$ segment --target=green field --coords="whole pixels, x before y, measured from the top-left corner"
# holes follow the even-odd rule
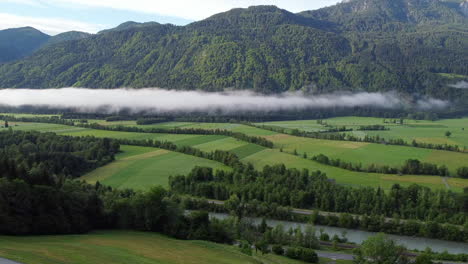
[[[99,130],[68,126],[64,125],[37,123],[11,123],[14,130],[34,130],[44,132],[54,132],[61,135],[80,136],[86,136],[105,137],[119,139],[148,140],[148,139],[173,142],[175,144],[179,146],[191,146],[206,151],[222,150],[235,152],[238,151],[242,156],[250,155],[266,149],[260,146],[225,136],[215,135],[196,135],[176,134],[154,133],[148,133],[126,132]]]
[[[398,183],[404,186],[416,183],[435,189],[446,189],[447,187],[442,178],[437,176],[401,176],[355,172],[324,165],[292,154],[279,151],[278,147],[281,143],[285,151],[292,152],[295,147],[299,152],[307,151],[310,157],[314,150],[321,154],[326,150],[345,155],[347,150],[361,151],[359,143],[335,141],[323,141],[320,146],[317,140],[274,133],[270,131],[237,124],[232,127],[238,131],[242,131],[251,135],[264,136],[276,142],[277,148],[272,150],[228,137],[199,135],[180,135],[122,132],[87,129],[51,124],[18,123],[13,129],[50,131],[65,135],[82,136],[91,135],[99,137],[168,140],[180,145],[187,145],[207,151],[212,151],[217,149],[231,151],[239,155],[243,162],[249,162],[259,169],[266,165],[271,165],[282,163],[291,168],[308,169],[312,171],[319,170],[326,173],[329,177],[335,179],[338,183],[353,186],[362,186],[381,187],[388,190],[393,184]],[[146,188],[148,179],[153,180],[159,184],[164,184],[166,178],[170,172],[164,172],[162,179],[153,176],[152,171],[153,160],[160,160],[162,156],[157,153],[152,153],[156,156],[150,157],[151,161],[147,162],[143,160],[119,160],[86,176],[91,182],[103,178],[102,182],[112,185],[139,188]],[[447,183],[450,190],[461,191],[463,187],[468,186],[468,180],[458,179],[448,179]],[[126,181],[122,175],[130,175],[137,169],[142,173],[134,179],[142,179],[138,182]],[[199,123],[198,126],[205,128],[215,128],[224,125],[234,125],[232,124],[211,124]],[[403,159],[398,156],[392,155],[393,163]],[[126,173],[121,173],[119,165],[125,167]],[[163,162],[178,167],[180,163]],[[406,148],[412,151],[426,150],[424,149]],[[381,152],[383,161],[387,152]],[[465,155],[465,154],[451,152],[448,154]],[[389,147],[373,144],[369,144],[378,147]],[[138,164],[132,168],[131,164]],[[117,175],[112,178],[108,175]],[[370,154],[363,151],[364,155]]]
[[[116,156],[116,161],[97,169],[82,177],[86,181],[92,183],[99,181],[100,183],[120,189],[129,188],[137,190],[145,190],[155,185],[168,186],[168,180],[169,176],[182,175],[188,174],[195,166],[203,166],[210,167],[216,170],[230,170],[230,168],[218,162],[171,151],[147,147],[129,146],[123,145],[120,149],[124,152]]]
[[[403,125],[390,123],[384,123],[384,118],[358,117],[341,117],[322,120],[332,126],[344,126],[355,129],[362,125],[383,125],[390,129],[386,131],[357,131],[349,132],[359,136],[371,135],[372,136],[378,135],[384,138],[400,138],[410,142],[414,140],[422,142],[437,144],[449,144],[458,145],[461,147],[468,146],[468,118],[452,119],[446,119],[434,121],[418,120],[409,120],[405,119]],[[297,121],[271,122],[261,124],[276,126],[286,128],[295,128],[307,131],[314,131],[326,129],[325,127],[318,125],[316,120],[301,120]],[[445,135],[446,130],[453,133],[448,139]],[[391,120],[386,118],[387,122]]]
[[[468,154],[446,151],[435,150],[402,146],[396,146],[368,143],[336,141],[297,137],[273,132],[266,130],[238,124],[208,123],[184,123],[183,127],[190,128],[197,128],[212,129],[221,128],[244,133],[253,136],[261,136],[267,138],[275,143],[275,148],[281,148],[285,151],[291,153],[295,150],[301,155],[306,152],[309,157],[320,154],[324,154],[330,157],[364,165],[376,164],[381,165],[401,166],[407,159],[418,159],[424,162],[428,162],[440,165],[446,165],[454,175],[458,168],[468,163]],[[328,123],[336,126],[344,125],[355,128],[361,125],[366,125],[379,124],[378,121],[383,122],[383,119],[375,118],[335,118],[324,120]],[[288,128],[297,128],[301,126],[308,131],[315,131],[319,130],[319,126],[315,120],[303,121],[273,122],[264,124],[270,125],[273,124],[277,126],[290,124]],[[464,121],[468,124],[468,119],[463,119],[459,120],[445,120],[446,123],[451,122],[460,125]],[[159,126],[178,126],[179,123],[167,123],[159,124]],[[374,133],[379,135],[390,131],[372,131],[368,134]],[[446,131],[439,131],[439,135],[443,136]],[[401,127],[398,125],[391,124],[392,131],[394,127]],[[468,129],[466,135],[468,144]],[[455,132],[453,137],[458,138]],[[399,138],[396,134],[393,138]],[[450,127],[454,128],[454,124]],[[440,142],[442,138],[437,140]],[[422,135],[420,131],[419,136]]]
[[[364,165],[376,164],[381,165],[389,165],[397,167],[402,166],[407,159],[418,159],[424,162],[428,162],[440,165],[446,165],[454,175],[457,169],[468,164],[468,154],[464,153],[445,151],[417,148],[402,146],[394,146],[379,144],[343,141],[322,140],[318,139],[297,137],[283,134],[265,137],[274,142],[277,148],[283,148],[283,150],[292,153],[295,149],[301,156],[304,152],[311,156],[323,154],[333,158],[355,163],[360,163]]]
[[[422,161],[447,166],[453,174],[460,167],[468,164],[468,154],[402,146],[391,146],[380,144],[323,140],[296,137],[287,135],[276,135],[268,138],[289,152],[296,150],[300,153],[306,153],[310,155],[323,154],[327,156],[365,165],[373,164],[400,166],[406,159],[418,159]],[[384,124],[391,130],[383,131],[359,131],[347,132],[363,137],[367,135],[374,136],[378,135],[384,138],[401,138],[409,142],[413,140],[426,143],[459,145],[461,147],[468,146],[468,131],[462,130],[466,125],[468,129],[468,119],[451,119],[433,122],[427,121],[406,120],[404,125],[390,124]],[[323,120],[329,124],[335,126],[343,126],[356,129],[362,125],[383,124],[383,119],[379,118],[344,117]],[[302,125],[304,131],[317,131],[317,123],[315,119],[305,121],[271,122],[262,124],[288,128],[298,128]],[[449,138],[445,137],[445,131],[451,131],[453,135]]]
[[[437,176],[402,176],[382,174],[373,173],[355,172],[330,166],[326,166],[313,161],[289,154],[279,152],[276,150],[265,150],[242,160],[251,163],[258,169],[262,169],[266,165],[278,164],[278,161],[285,164],[289,168],[309,169],[311,171],[315,171],[319,170],[327,174],[328,177],[334,179],[340,184],[357,187],[367,186],[374,187],[380,187],[386,190],[389,190],[393,184],[397,183],[403,186],[408,186],[415,183],[434,189],[445,189],[446,187],[441,177]],[[450,189],[454,191],[462,191],[463,187],[468,187],[468,181],[463,179],[454,179],[453,185],[449,180]]]
[[[38,117],[36,116],[45,117],[51,117],[55,116],[59,117],[61,115],[47,115],[43,114],[39,115],[35,114],[16,113],[0,113],[0,115],[11,116],[18,118],[27,117]]]
[[[6,258],[26,264],[94,264],[98,263],[127,264],[180,264],[184,263],[199,264],[242,264],[246,263],[259,264],[274,264],[278,263],[291,264],[297,264],[304,263],[283,257],[270,254],[264,256],[257,254],[250,256],[242,254],[236,247],[201,241],[186,241],[173,239],[159,234],[127,231],[98,231],[83,235],[16,237],[0,236],[0,256]],[[328,262],[322,259],[321,263]]]
[[[158,128],[164,129],[175,128],[190,128],[213,129],[220,129],[229,130],[234,132],[238,132],[258,136],[265,136],[277,134],[276,132],[260,129],[240,124],[232,123],[207,123],[185,122],[168,122],[151,125],[137,125],[135,121],[124,121],[108,122],[101,120],[89,120],[89,123],[96,123],[107,126],[117,126],[119,125],[136,127],[145,129]]]

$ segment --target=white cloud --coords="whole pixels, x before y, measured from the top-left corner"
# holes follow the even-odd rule
[[[447,106],[448,102],[430,98],[422,98],[413,105],[395,93],[369,93],[365,92],[355,93],[341,93],[310,96],[299,93],[287,93],[279,95],[262,95],[247,91],[242,91],[219,93],[212,93],[193,91],[176,91],[153,88],[139,89],[94,89],[65,88],[61,89],[6,89],[0,90],[0,105],[19,106],[28,105],[57,108],[73,108],[87,112],[117,112],[124,109],[129,109],[135,112],[146,111],[157,113],[161,112],[194,111],[207,111],[237,113],[244,111],[255,111],[300,110],[318,108],[353,107],[368,107],[401,109],[403,107],[415,107],[422,110],[439,109]]]
[[[1,2],[13,3],[24,4],[35,6],[42,6],[41,2],[36,0],[2,0]]]
[[[217,13],[222,12],[239,7],[246,7],[256,5],[275,5],[293,12],[297,12],[314,9],[334,4],[341,0],[169,0],[134,0],[130,1],[126,0],[42,0],[40,1],[51,5],[58,4],[67,6],[71,4],[84,6],[109,8],[147,13],[176,17],[193,20],[198,20],[203,19]],[[31,0],[9,0],[7,1],[28,2]]]
[[[19,27],[32,26],[37,29],[45,33],[53,35],[64,32],[73,30],[94,33],[104,28],[102,25],[93,24],[77,21],[60,18],[48,18],[32,17],[22,16],[4,13],[0,13],[0,29],[15,28]]]

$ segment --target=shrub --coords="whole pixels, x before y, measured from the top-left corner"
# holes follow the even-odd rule
[[[277,255],[284,255],[284,250],[282,246],[280,245],[273,245],[272,248],[272,252]]]
[[[298,247],[289,247],[286,252],[286,256],[289,258],[303,261],[309,263],[318,263],[319,259],[318,256],[314,250],[306,248]]]

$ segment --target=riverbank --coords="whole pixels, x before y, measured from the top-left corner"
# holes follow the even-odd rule
[[[433,252],[441,253],[446,251],[451,254],[460,254],[468,252],[468,243],[454,242],[442,240],[405,236],[395,235],[389,235],[387,236],[399,244],[405,247],[409,250],[425,251],[427,247],[431,248]],[[344,234],[349,242],[357,244],[360,244],[370,237],[376,235],[376,232],[370,232],[366,231],[327,226],[315,225],[316,231],[320,231],[321,230],[326,233],[331,237],[335,235],[340,237]],[[300,228],[303,230],[310,224],[295,222],[266,219],[267,226],[274,227],[281,225],[287,230],[291,228]],[[210,217],[221,219],[226,219],[230,215],[221,213],[210,213]],[[251,217],[247,217],[255,224],[260,224],[262,220],[261,218]]]

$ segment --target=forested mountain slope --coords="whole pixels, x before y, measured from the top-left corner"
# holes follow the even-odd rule
[[[49,40],[49,36],[33,28],[29,27],[24,28],[8,29],[0,31],[0,63],[15,60],[30,54],[41,46]]]
[[[395,90],[410,94],[417,92],[441,98],[459,98],[464,91],[447,86],[468,77],[468,19],[463,13],[461,1],[417,0],[351,0],[328,8],[296,14],[271,6],[259,6],[246,9],[235,9],[183,27],[153,23],[135,26],[131,23],[116,30],[106,31],[85,39],[65,42],[44,48],[24,60],[0,66],[0,87],[26,87],[39,88],[72,86],[98,88],[137,87],[159,87],[175,89],[198,89],[208,91],[219,91],[227,88],[246,89],[267,93],[302,90],[319,93],[347,90],[386,91]]]
[[[2,30],[0,30],[0,64],[2,63],[14,61],[25,57],[31,54],[40,48],[44,46],[58,43],[69,40],[83,39],[91,35],[83,32],[77,32],[75,31],[62,33],[55,36],[50,36],[32,27],[24,27],[22,28],[17,28]]]

